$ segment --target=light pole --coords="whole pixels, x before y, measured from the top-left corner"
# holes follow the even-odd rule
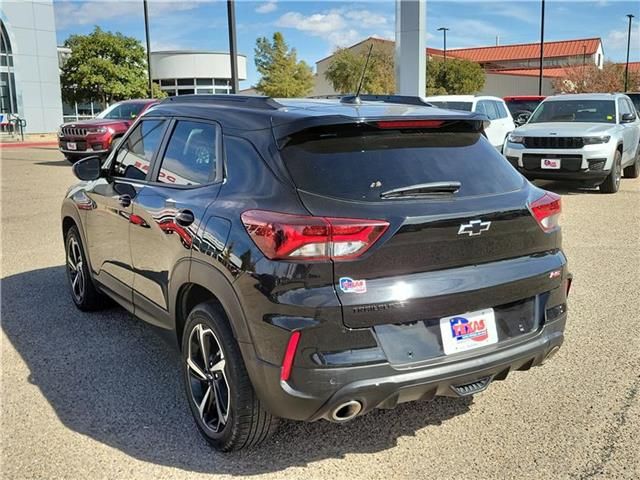
[[[540,45],[540,55],[539,74],[539,78],[538,95],[542,96],[543,71],[544,47],[544,33],[545,11],[545,0],[541,0],[541,22]]]
[[[441,27],[436,30],[444,32],[443,33],[443,41],[444,63],[443,65],[444,69],[444,85],[447,92],[448,94],[447,81],[447,66],[446,62],[447,58],[446,53],[447,53],[446,46],[446,39],[447,31],[450,29],[446,27]]]
[[[229,37],[229,43],[231,66],[231,93],[235,95],[238,91],[238,73],[237,54],[236,33],[235,10],[234,0],[227,0],[228,29]]]
[[[147,64],[148,84],[149,98],[153,98],[152,81],[151,73],[150,56],[150,37],[149,32],[148,9],[148,5],[147,0],[143,0],[144,14],[145,35],[146,41]]]
[[[447,52],[446,39],[447,33],[450,29],[446,27],[441,27],[436,30],[444,32],[443,33],[443,42],[444,62],[446,62],[446,61],[447,55],[446,57]]]
[[[582,47],[583,48],[583,52],[582,71],[582,80],[583,90],[585,86],[585,76],[586,56],[586,46],[584,43]]]
[[[624,92],[627,92],[628,88],[628,75],[629,63],[630,43],[632,20],[635,16],[631,14],[627,14],[628,20],[629,18],[628,25],[628,36],[627,49],[625,69]]]

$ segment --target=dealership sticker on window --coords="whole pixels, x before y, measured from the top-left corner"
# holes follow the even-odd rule
[[[354,280],[349,277],[341,277],[339,281],[339,285],[341,290],[346,293],[364,293],[367,291],[366,284],[366,280]]]

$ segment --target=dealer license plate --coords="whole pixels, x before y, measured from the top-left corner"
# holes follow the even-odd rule
[[[561,165],[561,160],[559,159],[552,159],[544,158],[542,159],[541,160],[541,168],[544,169],[560,169]]]
[[[498,339],[494,310],[490,308],[473,312],[441,318],[440,323],[440,327],[444,352],[447,355],[462,352],[497,343]]]

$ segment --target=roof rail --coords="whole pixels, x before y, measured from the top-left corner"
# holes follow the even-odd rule
[[[362,101],[366,101],[402,104],[424,106],[434,106],[418,96],[392,95],[383,95],[361,94],[358,98]],[[319,99],[340,99],[341,103],[348,103],[357,104],[356,97],[351,94],[347,95],[333,94],[312,96],[306,98]]]
[[[274,100],[270,97],[262,96],[256,96],[229,94],[190,94],[168,97],[160,103],[192,103],[213,104],[261,109],[280,109],[283,105]]]

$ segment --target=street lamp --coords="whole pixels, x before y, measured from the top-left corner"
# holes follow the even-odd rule
[[[237,54],[236,31],[235,8],[234,0],[227,0],[227,13],[230,57],[231,75],[231,93],[237,94],[239,89],[238,82],[238,71]]]
[[[540,45],[540,53],[539,76],[539,80],[538,95],[542,96],[543,69],[544,49],[544,33],[545,11],[545,0],[541,0],[541,22]]]
[[[582,70],[582,84],[584,90],[585,84],[585,76],[586,56],[586,45],[584,44],[582,45],[583,51]]]
[[[153,98],[152,81],[151,73],[150,56],[150,37],[149,33],[148,10],[148,5],[147,0],[143,0],[144,16],[145,36],[146,42],[147,64],[148,84],[149,98]]]
[[[446,50],[446,39],[447,31],[450,29],[446,27],[441,27],[436,30],[444,32],[443,33],[443,41],[444,63],[443,65],[444,69],[444,84],[446,87],[447,83],[447,79]],[[444,87],[447,89],[447,94],[448,92],[448,88]]]
[[[635,16],[631,14],[627,14],[628,20],[629,18],[628,25],[628,34],[627,51],[626,58],[625,73],[624,88],[624,92],[628,92],[628,78],[629,60],[630,44],[631,30],[632,20]]]
[[[446,63],[446,55],[447,51],[446,40],[447,31],[451,30],[450,29],[446,27],[441,27],[436,30],[438,31],[442,31],[443,33],[443,44],[444,60]]]

